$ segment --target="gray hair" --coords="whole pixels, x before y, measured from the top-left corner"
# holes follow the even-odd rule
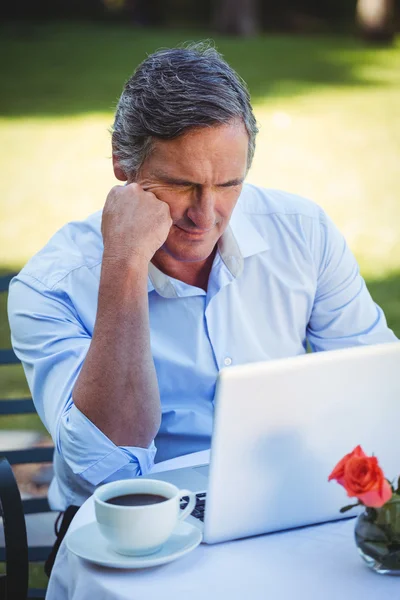
[[[191,128],[226,124],[236,119],[242,119],[249,137],[248,164],[249,169],[253,158],[255,147],[255,140],[258,130],[250,102],[250,96],[245,83],[209,42],[201,42],[180,48],[160,50],[149,56],[139,65],[134,73],[126,83],[118,103],[112,132],[113,150],[120,167],[126,176],[134,179],[144,162],[151,152],[153,139],[173,139],[183,134]]]

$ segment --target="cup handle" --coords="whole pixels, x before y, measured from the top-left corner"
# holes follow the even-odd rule
[[[189,497],[189,501],[187,506],[182,510],[180,510],[179,519],[179,520],[183,520],[189,516],[194,509],[196,504],[196,496],[194,492],[184,489],[179,491],[180,500],[183,496],[187,496]]]

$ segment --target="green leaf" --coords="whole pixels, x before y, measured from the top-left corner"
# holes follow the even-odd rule
[[[344,513],[351,509],[360,505],[360,503],[355,503],[357,504],[349,505],[345,506],[340,509],[340,513]]]

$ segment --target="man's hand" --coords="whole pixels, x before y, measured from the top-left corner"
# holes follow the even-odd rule
[[[168,204],[160,200],[151,192],[144,191],[142,187],[135,183],[113,187],[109,193],[103,210],[101,231],[102,230],[105,258],[121,259],[129,261],[136,258],[140,258],[149,263],[155,253],[164,243],[167,238],[172,225],[172,221]]]

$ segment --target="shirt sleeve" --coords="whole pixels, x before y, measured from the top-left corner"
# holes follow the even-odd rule
[[[307,338],[313,351],[331,350],[358,345],[367,345],[398,341],[392,330],[388,328],[385,316],[382,310],[372,299],[364,280],[360,274],[358,265],[343,236],[326,214],[322,213],[318,234],[315,239],[315,250],[317,274],[317,287],[312,311],[307,330]]]
[[[65,292],[48,288],[34,278],[26,275],[15,277],[10,286],[8,308],[13,348],[22,363],[36,409],[42,421],[52,437],[55,448],[75,474],[94,485],[117,478],[130,477],[147,473],[153,467],[156,450],[154,442],[147,448],[117,446],[82,413],[73,403],[72,392],[91,342],[91,336],[80,320],[70,299]]]

